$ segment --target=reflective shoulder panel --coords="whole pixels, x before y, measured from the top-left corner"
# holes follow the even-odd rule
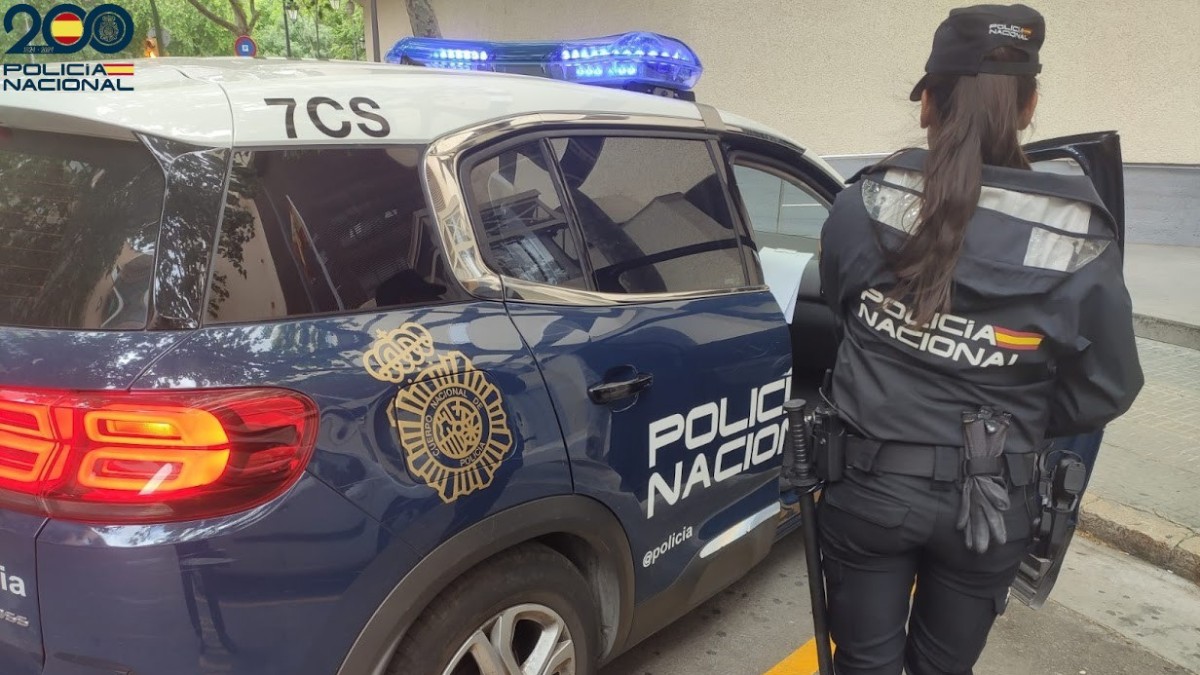
[[[876,221],[910,235],[916,229],[921,205],[921,196],[922,178],[919,172],[900,169],[889,169],[881,180],[871,177],[864,178],[862,186],[863,201],[869,216]]]
[[[1029,237],[1023,261],[1024,266],[1072,273],[1097,258],[1111,242],[1111,238],[1089,235],[1094,208],[1088,203],[1065,198],[1043,195],[984,185],[977,208],[996,212],[1031,225]],[[923,178],[919,171],[891,167],[881,178],[876,175],[863,178],[862,191],[864,206],[873,220],[907,234],[912,234],[918,225],[923,189]]]
[[[1060,198],[1019,192],[987,186],[983,186],[978,207],[996,211],[1017,219],[1071,233],[1086,234],[1091,214],[1091,206],[1081,202]]]
[[[1033,224],[1023,262],[1025,266],[1064,272],[1074,272],[1099,256],[1112,240],[1088,236],[1093,209],[1088,203],[1063,198],[1033,194],[987,186],[983,186],[979,206]]]
[[[1036,227],[1032,229],[1024,261],[1026,266],[1072,273],[1098,258],[1113,241],[1109,238],[1086,237]]]

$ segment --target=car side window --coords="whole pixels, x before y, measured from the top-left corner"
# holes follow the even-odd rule
[[[394,146],[386,148],[268,150],[235,152],[206,312],[209,323],[261,320],[333,312],[438,304],[462,300],[468,297],[448,271],[419,180],[420,146]]]
[[[821,229],[829,213],[829,206],[801,182],[766,167],[740,163],[735,160],[734,173],[736,184],[760,247],[780,248],[812,253],[817,252]]]
[[[706,140],[583,135],[554,139],[551,144],[562,171],[564,186],[577,214],[597,291],[612,293],[663,293],[734,289],[749,285],[725,190]]]
[[[474,165],[469,174],[469,188],[489,264],[501,275],[522,280],[575,288],[586,288],[586,280],[576,240],[556,188],[550,158],[542,141],[533,141],[501,152]]]

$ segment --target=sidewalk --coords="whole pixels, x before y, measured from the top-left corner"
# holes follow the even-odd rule
[[[1200,350],[1200,299],[1193,289],[1200,288],[1200,248],[1140,245],[1130,245],[1127,251],[1125,274],[1137,316],[1138,352],[1147,383],[1130,411],[1109,426],[1083,508],[1081,529],[1090,535],[1200,584]]]

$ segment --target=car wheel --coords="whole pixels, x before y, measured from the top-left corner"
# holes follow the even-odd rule
[[[499,555],[462,576],[432,602],[405,637],[390,664],[387,675],[595,675],[598,656],[598,630],[595,606],[590,588],[580,572],[565,558],[541,544],[527,544]]]

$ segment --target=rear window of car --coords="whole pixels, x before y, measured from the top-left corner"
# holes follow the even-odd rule
[[[242,151],[234,155],[216,259],[209,288],[206,315],[208,323],[257,321],[318,314],[431,305],[470,299],[448,272],[421,185],[419,167],[423,146],[408,146]]]
[[[145,329],[148,318],[148,303],[165,188],[164,174],[152,154],[138,139],[121,140],[0,127],[0,325],[76,329]]]

